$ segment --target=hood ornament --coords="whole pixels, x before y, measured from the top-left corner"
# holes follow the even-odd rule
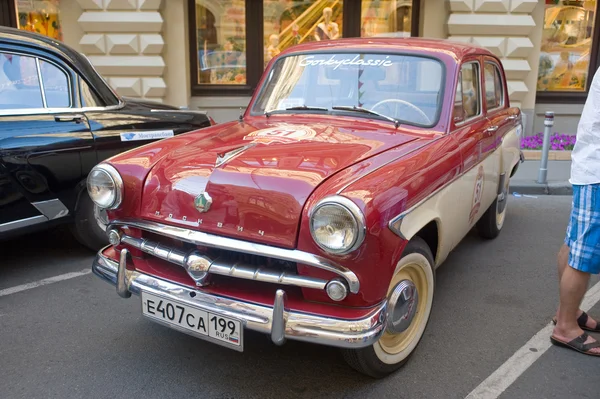
[[[228,152],[224,153],[217,154],[217,158],[216,160],[215,167],[218,167],[250,148],[255,146],[258,143],[251,143],[237,148]]]
[[[212,203],[212,199],[208,193],[206,192],[202,192],[202,193],[195,197],[194,204],[196,209],[200,212],[206,212],[209,210]]]

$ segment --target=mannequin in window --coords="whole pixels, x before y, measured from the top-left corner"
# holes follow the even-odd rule
[[[277,34],[271,34],[269,37],[269,43],[270,43],[267,49],[265,57],[265,63],[267,63],[274,57],[278,54],[280,53],[280,51],[278,47],[279,45],[279,35]]]
[[[326,7],[323,11],[323,16],[324,20],[320,23],[316,27],[314,36],[316,41],[327,40],[333,40],[338,39],[340,35],[339,30],[338,24],[331,20],[332,16],[332,8]]]

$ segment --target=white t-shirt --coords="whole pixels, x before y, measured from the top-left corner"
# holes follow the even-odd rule
[[[570,183],[576,185],[583,185],[600,183],[600,67],[594,75],[578,126],[576,137],[576,143],[572,152],[572,159]]]

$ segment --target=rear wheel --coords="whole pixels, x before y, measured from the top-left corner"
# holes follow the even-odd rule
[[[420,237],[415,237],[407,244],[402,257],[397,266],[388,289],[388,313],[386,330],[379,340],[371,346],[364,348],[352,350],[344,349],[342,353],[347,363],[357,371],[375,378],[383,378],[403,366],[414,352],[422,337],[429,320],[433,300],[434,286],[433,256],[429,247]]]
[[[94,251],[96,251],[109,244],[108,238],[106,233],[106,229],[108,221],[106,211],[99,209],[93,202],[85,189],[81,194],[75,216],[75,223],[71,226],[71,230],[76,239],[83,245]]]
[[[482,216],[476,225],[477,230],[480,236],[487,239],[495,239],[500,233],[504,224],[506,216],[506,210],[508,198],[509,178],[507,178],[502,191],[495,200]]]

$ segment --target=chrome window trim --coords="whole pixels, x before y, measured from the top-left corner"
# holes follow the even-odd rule
[[[471,60],[473,61],[468,61],[462,64],[460,68],[461,76],[462,76],[462,70],[463,66],[470,64],[476,64],[478,69],[478,74],[477,72],[478,80],[478,91],[479,109],[479,113],[475,115],[465,119],[459,122],[454,123],[455,127],[461,127],[468,124],[473,121],[483,116],[482,86],[481,83],[481,65],[479,60]],[[464,108],[464,101],[462,101],[462,93],[464,86],[462,83],[462,77],[461,79],[461,102]]]
[[[39,115],[43,115],[61,113],[81,113],[98,111],[102,111],[106,112],[120,109],[124,107],[124,102],[119,103],[121,104],[103,107],[90,107],[66,108],[62,107],[58,108],[37,108],[15,109],[8,110],[4,109],[0,109],[0,116],[16,116]]]
[[[125,105],[125,103],[108,84],[104,78],[96,70],[87,57],[85,57],[92,68],[101,79],[104,84],[110,89],[119,104],[97,107],[75,107],[73,95],[74,88],[71,76],[70,71],[79,78],[81,78],[78,72],[74,70],[66,70],[60,65],[46,58],[31,54],[10,50],[2,50],[1,52],[5,54],[10,54],[32,58],[36,60],[36,65],[38,72],[38,77],[43,98],[43,108],[27,108],[5,109],[0,109],[0,116],[19,116],[42,115],[46,115],[58,113],[81,113],[98,111],[103,112],[108,112],[122,109]],[[45,98],[45,94],[42,88],[41,70],[39,66],[39,59],[54,65],[66,74],[69,87],[70,107],[58,107],[50,108],[46,107]],[[79,85],[77,85],[78,90],[79,92]]]
[[[364,215],[358,206],[351,199],[338,195],[332,195],[324,198],[317,202],[312,208],[309,213],[309,228],[312,239],[320,248],[329,253],[336,255],[345,255],[357,249],[364,241],[366,234],[366,223]],[[313,217],[315,212],[321,207],[327,205],[335,205],[346,209],[353,217],[356,223],[357,231],[357,236],[351,246],[343,250],[333,250],[324,246],[319,243],[314,234],[313,223]]]
[[[82,108],[74,108],[74,99],[73,94],[74,86],[72,80],[72,75],[70,72],[78,76],[76,72],[72,70],[67,70],[62,66],[51,60],[37,55],[11,50],[0,50],[0,53],[5,54],[9,54],[31,58],[35,60],[37,72],[42,99],[43,108],[27,108],[5,109],[0,109],[0,116],[21,116],[26,115],[49,114],[60,112],[81,112]],[[69,107],[62,107],[48,108],[46,98],[45,88],[41,71],[40,60],[57,67],[60,71],[64,73],[67,79],[69,100]]]
[[[237,239],[214,235],[207,233],[144,220],[122,219],[112,221],[108,226],[107,231],[116,226],[126,226],[143,230],[176,239],[195,244],[254,255],[264,256],[299,263],[318,268],[334,273],[342,277],[347,281],[350,291],[355,294],[359,292],[360,284],[358,279],[354,272],[338,264],[320,256],[294,249],[286,249]]]
[[[43,81],[42,75],[41,72],[40,62],[38,57],[36,57],[35,60],[37,73],[38,77],[39,87],[41,92],[42,102],[43,108],[47,108],[47,103]]]

